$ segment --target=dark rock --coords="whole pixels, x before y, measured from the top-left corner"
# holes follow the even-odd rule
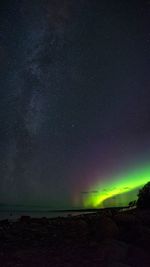
[[[145,226],[140,225],[136,225],[134,230],[136,233],[137,234],[137,238],[136,242],[138,242],[138,245],[147,249],[150,250],[150,228]]]
[[[104,259],[107,262],[116,262],[120,261],[121,262],[125,262],[128,254],[129,246],[129,245],[124,242],[119,241],[114,239],[110,239],[103,241],[100,247],[99,254],[100,252],[100,257]]]
[[[1,226],[5,226],[10,224],[8,220],[9,219],[4,219],[6,220],[1,220],[0,223]]]
[[[76,220],[74,217],[73,219],[64,225],[64,236],[67,238],[74,240],[80,240],[81,242],[85,240],[86,238],[87,240],[88,230],[88,226],[86,222],[82,219],[80,219]]]
[[[41,224],[44,225],[48,225],[49,223],[49,219],[45,217],[42,217],[41,220]]]
[[[147,226],[150,227],[150,210],[137,210],[136,214],[136,218],[139,223]]]
[[[19,220],[20,223],[30,223],[31,221],[31,217],[29,216],[21,216]]]
[[[102,239],[113,238],[117,238],[119,234],[119,229],[116,223],[111,218],[104,216],[98,216],[100,217],[95,220],[93,220],[93,225],[91,225],[91,233],[93,237],[100,241],[104,240]]]
[[[137,247],[133,246],[131,246],[129,251],[127,261],[128,264],[135,267],[149,267],[150,265],[150,257],[149,253],[148,253],[142,248]]]
[[[111,262],[111,263],[106,266],[109,267],[131,267],[131,266],[123,263],[117,262]]]
[[[148,223],[149,213],[146,211],[136,211],[132,212],[124,211],[117,214],[105,213],[103,210],[102,212],[72,217],[50,219],[44,218],[30,218],[30,216],[22,216],[18,221],[10,223],[7,221],[0,224],[0,261],[2,266],[17,266],[17,264],[22,264],[22,266],[78,266],[129,267],[150,267],[150,228]],[[16,256],[14,259],[15,252],[17,252]],[[12,261],[11,265],[8,264]]]
[[[6,234],[3,228],[1,226],[0,229],[0,241],[4,240],[6,236]]]
[[[130,225],[135,225],[137,222],[136,216],[132,214],[125,213],[121,212],[123,213],[118,213],[118,214],[114,216],[114,220],[115,220],[117,224],[122,224],[128,226],[128,225],[132,226]]]
[[[119,236],[119,240],[120,239],[126,242],[130,242],[132,243],[136,240],[137,236],[137,233],[135,228],[138,224],[138,222],[135,215],[122,212],[113,217],[115,221],[118,226],[120,232]]]

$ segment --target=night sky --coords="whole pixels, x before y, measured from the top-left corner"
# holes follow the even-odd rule
[[[31,205],[47,205],[52,208],[64,208],[82,206],[82,199],[94,184],[111,180],[111,176],[148,163],[150,159],[150,1],[73,0],[1,0],[0,28],[0,68],[1,72],[0,91],[0,203],[7,203]]]

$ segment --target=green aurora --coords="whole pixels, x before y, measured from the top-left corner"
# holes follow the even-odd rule
[[[124,206],[128,205],[129,202],[136,199],[137,197],[137,193],[140,188],[149,181],[150,181],[150,166],[146,164],[146,166],[132,170],[125,171],[123,174],[115,175],[105,182],[99,182],[94,186],[92,187],[83,202],[84,207],[87,208],[91,207],[96,208],[101,207],[99,208],[107,207]]]

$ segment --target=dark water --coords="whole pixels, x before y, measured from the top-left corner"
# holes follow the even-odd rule
[[[70,215],[74,216],[77,215],[83,214],[83,212],[73,211],[53,211],[37,211],[39,210],[33,211],[22,211],[16,210],[18,211],[0,211],[0,220],[8,219],[11,220],[16,220],[22,216],[29,216],[33,218],[40,218],[45,217],[49,218],[66,217]],[[90,212],[85,212],[88,213]]]

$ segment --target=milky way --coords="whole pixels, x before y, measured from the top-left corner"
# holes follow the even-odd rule
[[[111,179],[111,173],[120,173],[126,168],[132,169],[135,163],[145,166],[150,157],[149,147],[150,143],[150,108],[149,101],[150,97],[149,88],[150,27],[149,17],[150,7],[149,2],[139,3],[132,1],[125,3],[107,1],[103,2],[83,0],[75,1],[47,0],[27,1],[23,0],[7,1],[1,1],[1,41],[0,54],[2,77],[0,93],[0,170],[1,174],[0,203],[13,203],[45,205],[64,208],[83,205],[83,193],[99,183],[104,179],[107,184]],[[145,179],[142,175],[140,179]]]

